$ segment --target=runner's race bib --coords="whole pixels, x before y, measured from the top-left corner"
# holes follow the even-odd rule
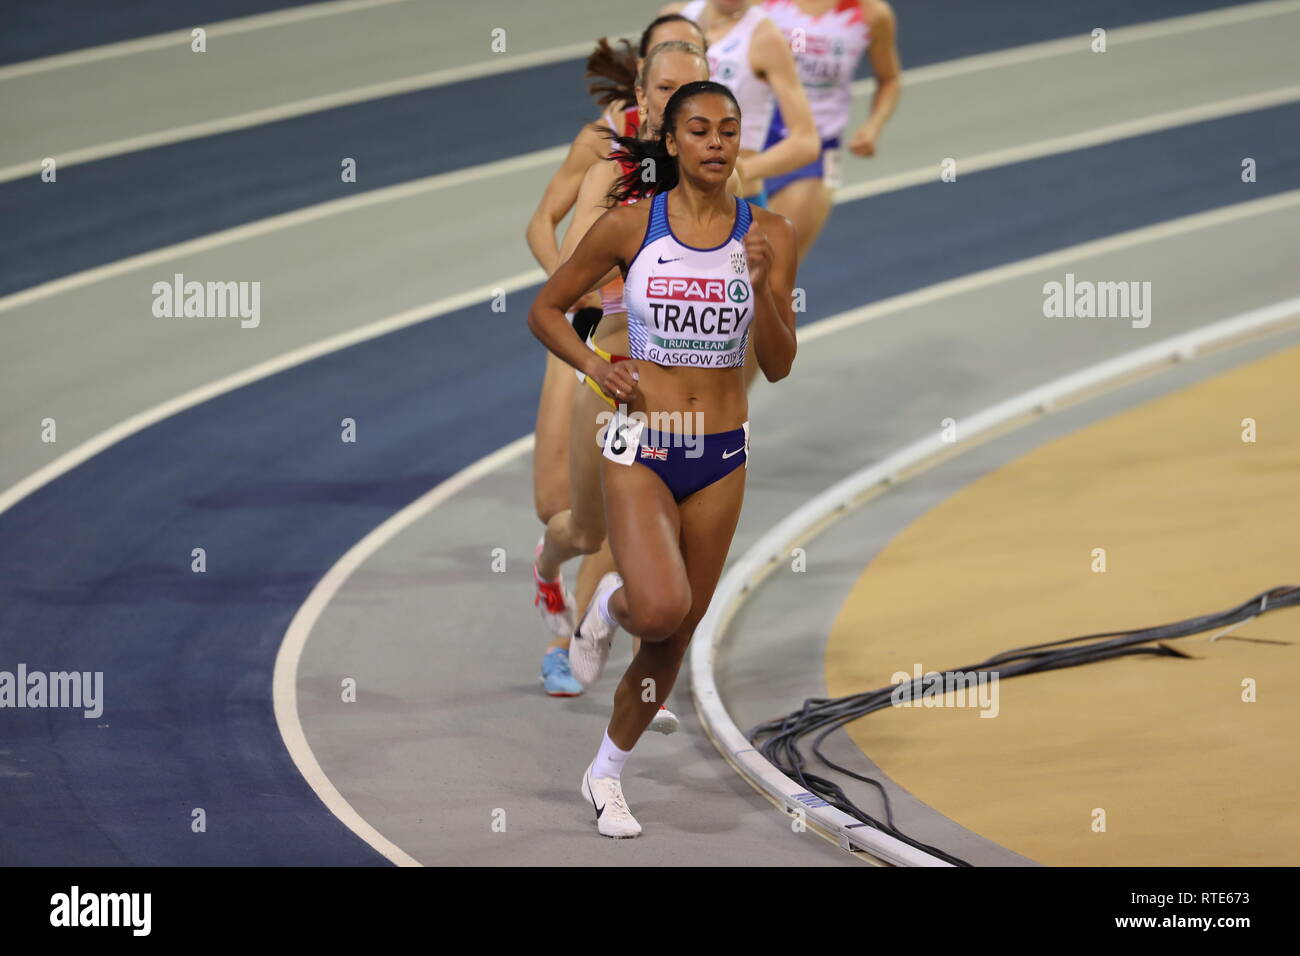
[[[640,437],[645,424],[643,420],[626,418],[623,414],[621,408],[614,413],[614,417],[606,428],[603,456],[608,459],[617,463],[630,466],[635,460]]]

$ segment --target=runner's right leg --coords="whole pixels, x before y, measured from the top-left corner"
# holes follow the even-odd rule
[[[569,503],[569,423],[577,383],[570,366],[548,352],[536,424],[533,474],[535,505],[539,519],[547,523],[558,513],[567,511]],[[576,623],[574,599],[558,573],[543,578],[534,563],[533,572],[535,596],[534,601],[555,638],[543,658],[540,675],[546,692],[553,696],[576,696],[582,692],[582,685],[571,676],[566,645]]]
[[[562,564],[574,556],[591,554],[600,550],[605,537],[604,513],[599,468],[601,446],[597,439],[600,412],[609,410],[601,397],[585,383],[578,383],[575,376],[575,389],[567,432],[568,459],[565,463],[564,473],[569,482],[569,500],[573,505],[551,515],[538,549],[534,570],[539,590],[539,603],[543,598],[542,589],[553,592],[545,598],[555,605],[565,605],[563,616],[549,613],[549,607],[542,609],[554,636],[543,657],[542,680],[547,693],[553,696],[574,696],[582,692],[582,683],[573,676],[568,655],[569,644],[576,624],[576,604],[563,585]],[[599,342],[612,348],[626,349],[626,327],[607,319],[605,333]],[[584,593],[595,584],[589,580],[593,571],[599,573],[601,561],[591,567],[579,569],[580,591]]]
[[[568,452],[564,473],[569,482],[567,500],[573,504],[549,517],[536,565],[539,576],[552,580],[560,575],[562,565],[573,557],[600,554],[605,537],[604,506],[600,474],[602,426],[613,413],[612,404],[588,384],[576,382],[566,440]],[[625,315],[611,312],[602,319],[592,344],[603,354],[625,355],[628,346]],[[578,576],[578,597],[589,599],[597,581],[605,572],[613,570],[612,556],[602,560],[584,561]],[[566,634],[558,634],[550,647],[567,647],[572,631],[571,626]],[[576,609],[586,606],[577,602]]]
[[[556,356],[548,352],[536,419],[533,476],[536,514],[544,525],[557,513],[569,507],[570,491],[568,467],[570,423],[576,384],[573,370]]]
[[[601,444],[597,441],[602,412],[612,415],[612,411],[588,385],[580,384],[574,394],[566,444],[569,456],[563,471],[570,482],[567,496],[570,506],[552,515],[548,521],[544,546],[537,563],[539,573],[546,577],[558,574],[562,564],[576,556],[597,553],[605,537],[604,507],[600,479]]]

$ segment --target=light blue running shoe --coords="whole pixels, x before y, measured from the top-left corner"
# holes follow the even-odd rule
[[[568,652],[561,648],[552,648],[546,653],[543,659],[541,670],[541,678],[547,695],[558,697],[573,697],[581,695],[583,691],[583,685],[575,679],[571,671]]]

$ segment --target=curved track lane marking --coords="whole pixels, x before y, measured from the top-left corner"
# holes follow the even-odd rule
[[[304,734],[296,707],[297,668],[314,624],[354,571],[396,535],[481,478],[532,450],[534,437],[531,433],[474,462],[386,520],[352,548],[323,576],[291,622],[277,657],[273,674],[275,713],[286,748],[322,801],[361,838],[389,859],[408,865],[414,859],[385,838],[349,805],[321,768]],[[882,301],[871,306],[816,322],[799,332],[801,341],[818,338],[890,313],[990,285],[1080,257],[1098,255],[1293,206],[1300,206],[1300,189],[1262,200],[1227,208],[1236,215],[1224,215],[1225,209],[1198,214],[989,270]],[[915,865],[929,865],[908,846],[889,839],[870,849],[874,855]],[[1060,378],[1065,383],[1078,375]]]
[[[510,175],[563,160],[569,147],[561,146],[411,181],[277,215],[69,275],[0,297],[0,313],[136,270],[370,206],[455,187],[497,176]],[[1051,156],[1186,125],[1280,105],[1300,100],[1300,84],[1149,116],[958,159],[962,172],[974,173],[1009,164]],[[835,192],[835,205],[939,180],[937,164],[929,165],[845,187]]]
[[[0,298],[0,313],[133,271],[147,268],[178,258],[206,251],[380,203],[396,201],[422,193],[457,187],[477,180],[516,173],[551,162],[560,162],[567,152],[567,145],[378,189],[357,196],[333,200],[228,229],[110,263],[44,283]],[[541,269],[529,272],[545,278]]]
[[[582,42],[522,55],[414,75],[224,117],[68,151],[57,158],[63,167],[181,141],[241,129],[360,102],[574,58],[590,51],[591,42]],[[902,72],[904,86],[942,80],[1058,56],[1081,53],[1087,37],[1069,37],[971,56]],[[1255,4],[1167,19],[1109,31],[1108,44],[1121,44],[1223,26],[1287,13],[1300,9],[1300,0],[1264,0]],[[0,169],[0,183],[41,173],[41,158]],[[154,48],[189,40],[188,30],[145,39],[156,43]],[[852,84],[856,96],[874,88],[874,79],[864,79]],[[21,64],[0,69],[0,81],[8,77],[6,71],[26,66]],[[610,38],[634,38],[636,33],[622,33]],[[369,0],[373,4],[400,2],[405,0]]]
[[[1236,24],[1266,17],[1282,15],[1300,10],[1300,0],[1263,0],[1259,2],[1107,30],[1107,50],[1123,44]],[[953,78],[992,69],[1018,65],[1055,56],[1086,52],[1091,36],[1079,35],[1012,48],[1007,50],[977,55],[903,71],[904,86]],[[854,82],[852,88],[855,96],[873,91],[876,83],[872,77]]]
[[[809,805],[797,799],[808,792],[760,754],[730,717],[712,676],[717,650],[731,620],[747,596],[785,559],[791,548],[810,542],[846,515],[906,480],[1063,407],[1129,384],[1135,375],[1155,373],[1175,362],[1192,360],[1203,354],[1293,324],[1300,317],[1300,297],[1293,297],[1111,358],[1037,386],[962,419],[965,437],[956,447],[937,434],[918,440],[873,465],[856,471],[813,497],[769,530],[728,568],[691,644],[689,665],[693,699],[705,730],[722,756],[749,784],[788,813],[806,812],[815,832],[848,850],[861,850],[903,866],[943,866],[942,860],[870,827],[831,805]]]
[[[404,311],[353,330],[295,349],[246,369],[221,378],[152,407],[94,436],[4,491],[0,496],[0,515],[37,490],[107,448],[155,423],[207,400],[316,358],[425,320],[487,300],[502,289],[507,293],[534,285],[546,277],[541,270],[536,269]]]
[[[1006,165],[1073,151],[1191,124],[1291,103],[1300,100],[1300,84],[1298,84],[1138,118],[1065,135],[965,157],[956,156],[958,172],[974,173]],[[939,165],[935,164],[870,180],[838,189],[835,194],[835,203],[846,202],[939,180]]]
[[[163,419],[206,400],[320,356],[451,311],[488,300],[500,288],[510,293],[545,280],[545,274],[538,268],[420,306],[288,352],[244,370],[228,375],[150,408],[98,434],[0,493],[0,515],[51,481],[119,441]],[[1300,205],[1300,189],[1257,200],[1223,207],[1081,244],[926,287],[814,322],[799,330],[800,341],[805,342],[890,313],[1025,274],[1078,258],[1127,248],[1192,231]]]
[[[807,342],[900,310],[940,300],[949,296],[1070,263],[1079,259],[1122,250],[1254,216],[1300,206],[1300,190],[1294,190],[1262,199],[1224,207],[1091,241],[996,267],[892,297],[812,323],[799,331],[799,342]]]
[[[191,41],[191,27],[120,42],[87,48],[20,62],[0,68],[0,81],[22,76],[161,49],[180,44],[188,45]],[[198,19],[193,26],[203,26],[209,37],[226,36],[339,14],[347,14],[408,1],[404,0],[334,0],[328,2],[276,11],[218,22],[209,26]]]
[[[590,52],[592,43],[584,42],[486,62],[434,71],[316,96],[246,112],[165,129],[56,154],[61,168],[192,139],[239,130],[362,102],[439,86],[475,78],[559,62]],[[38,159],[0,168],[0,183],[40,173],[42,160]]]
[[[333,597],[355,570],[391,539],[446,500],[506,463],[532,450],[534,437],[530,434],[513,442],[482,458],[439,484],[377,527],[351,548],[321,578],[290,622],[275,660],[272,688],[275,718],[286,747],[299,771],[332,813],[362,839],[394,863],[404,866],[422,866],[419,862],[384,837],[355,811],[332,783],[319,764],[302,728],[297,705],[297,672],[302,653],[313,627]]]

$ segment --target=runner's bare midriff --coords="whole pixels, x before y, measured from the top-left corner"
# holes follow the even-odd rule
[[[648,361],[630,361],[629,365],[639,373],[639,398],[628,406],[630,412],[641,412],[651,418],[649,425],[654,428],[653,414],[659,413],[668,417],[669,421],[664,430],[677,431],[676,421],[691,422],[685,429],[700,434],[715,434],[740,428],[748,419],[748,398],[742,368],[710,369],[662,366]],[[702,414],[702,419],[695,419],[696,412]]]

